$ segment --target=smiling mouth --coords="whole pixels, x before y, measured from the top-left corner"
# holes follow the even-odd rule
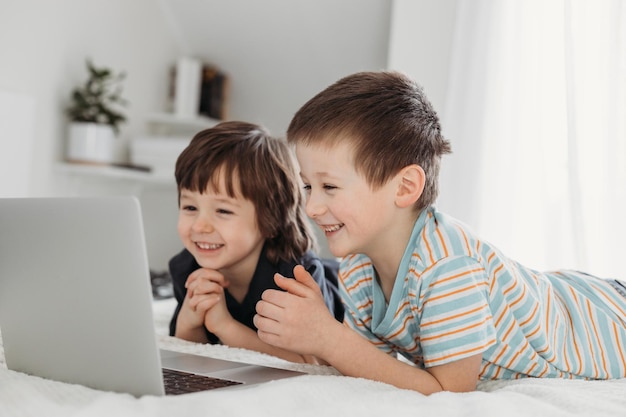
[[[215,250],[220,248],[224,246],[223,244],[214,244],[201,242],[197,242],[195,243],[198,248],[204,250]]]
[[[330,226],[320,226],[325,233],[332,233],[337,231],[341,229],[344,225],[343,222],[342,224],[338,224]]]

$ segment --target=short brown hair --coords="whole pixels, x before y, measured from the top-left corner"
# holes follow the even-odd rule
[[[292,119],[287,132],[287,139],[290,144],[302,143],[306,145],[317,144],[332,145],[341,140],[348,140],[353,147],[355,170],[363,175],[373,189],[380,187],[406,166],[416,164],[425,169],[426,183],[422,194],[415,207],[420,210],[434,203],[438,194],[438,179],[441,155],[451,152],[450,143],[442,136],[438,116],[420,86],[403,74],[393,71],[375,72],[361,72],[342,78],[319,93],[302,106]]]
[[[178,157],[175,169],[179,201],[181,189],[204,193],[208,186],[218,191],[220,175],[224,178],[227,194],[234,198],[238,189],[242,197],[252,202],[255,207],[259,230],[266,240],[267,256],[274,264],[280,259],[289,261],[296,260],[316,244],[303,208],[303,193],[295,167],[295,161],[287,145],[283,140],[272,137],[266,129],[256,124],[234,121],[224,122],[196,134],[188,146]]]

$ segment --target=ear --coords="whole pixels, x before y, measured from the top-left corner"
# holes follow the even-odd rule
[[[398,185],[395,202],[398,207],[403,208],[411,206],[421,197],[425,184],[425,173],[422,167],[416,164],[405,166],[397,175]]]

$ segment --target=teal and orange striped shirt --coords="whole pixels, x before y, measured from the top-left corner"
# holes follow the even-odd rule
[[[367,256],[361,254],[344,257],[340,270],[340,289],[346,307],[345,324],[363,335],[382,350],[392,354],[400,354],[419,366],[427,368],[452,362],[480,353],[483,359],[479,377],[483,379],[512,379],[526,376],[601,379],[626,377],[626,299],[605,280],[575,271],[538,272],[506,258],[497,248],[478,238],[464,225],[430,207],[422,212],[416,223],[408,246],[402,259],[388,304],[375,277],[374,267]]]

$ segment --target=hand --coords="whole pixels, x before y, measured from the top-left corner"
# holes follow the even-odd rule
[[[188,328],[206,326],[208,330],[214,333],[216,329],[224,318],[230,318],[225,302],[224,289],[228,286],[228,282],[221,273],[215,270],[204,268],[200,268],[190,274],[186,282],[187,293],[183,305],[179,314],[179,324],[182,319]]]
[[[254,323],[258,330],[258,337],[266,343],[304,355],[312,355],[323,358],[323,350],[332,345],[332,341],[326,341],[331,332],[327,331],[332,325],[341,325],[330,313],[324,302],[322,294],[317,284],[312,277],[302,266],[298,265],[294,269],[295,280],[286,278],[279,274],[275,274],[275,283],[286,292],[271,290],[264,291],[262,298],[256,305],[257,314],[254,319]]]

